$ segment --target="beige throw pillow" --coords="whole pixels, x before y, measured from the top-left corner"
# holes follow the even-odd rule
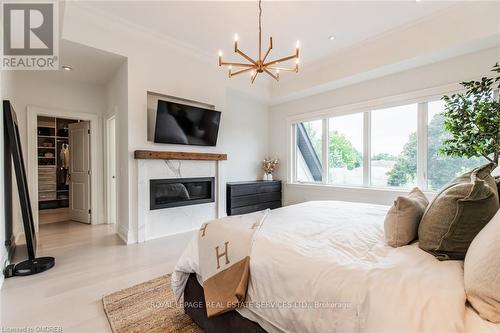
[[[396,198],[393,205],[389,210],[384,221],[385,239],[387,244],[393,247],[397,247],[407,245],[418,237],[418,227],[425,210],[429,203],[423,192],[419,188],[414,188],[407,197],[400,196]]]
[[[495,323],[500,323],[500,220],[500,209],[493,218],[480,232],[472,241],[465,257],[464,268],[464,281],[467,298],[471,304],[478,312],[481,317]]]
[[[418,235],[420,248],[432,254],[440,260],[460,260],[464,259],[467,249],[474,238],[484,226],[488,223],[498,210],[499,206],[498,190],[494,178],[490,175],[495,165],[491,163],[474,169],[458,177],[444,187],[427,208],[419,226]]]

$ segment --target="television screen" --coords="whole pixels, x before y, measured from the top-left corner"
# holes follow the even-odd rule
[[[160,100],[158,100],[154,137],[154,142],[163,143],[208,146],[216,146],[221,113],[220,112],[193,106],[186,105]]]

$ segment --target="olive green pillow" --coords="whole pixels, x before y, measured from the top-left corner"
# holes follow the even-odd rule
[[[432,254],[440,260],[460,260],[464,258],[468,248],[473,239],[495,214],[499,208],[499,197],[495,179],[491,176],[491,172],[495,167],[493,163],[474,169],[456,178],[442,189],[428,207],[420,223],[418,232],[420,248]]]
[[[389,210],[384,221],[384,228],[385,240],[387,244],[393,247],[398,247],[407,245],[418,237],[418,229],[420,221],[429,203],[423,192],[419,188],[415,187],[407,196],[398,196],[394,202],[393,206]]]

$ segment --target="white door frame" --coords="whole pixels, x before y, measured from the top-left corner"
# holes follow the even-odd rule
[[[111,224],[116,224],[117,212],[117,202],[116,181],[117,183],[116,174],[116,129],[117,111],[115,107],[112,113],[108,114],[105,118],[105,140],[106,144],[105,149],[105,159],[104,157],[105,166],[106,182],[105,180],[106,188],[106,223]],[[110,139],[110,135],[109,131],[111,122],[113,119],[115,122],[115,129],[114,134],[115,138],[115,158],[114,156],[115,164],[115,208],[115,219],[113,222],[112,215],[111,199],[112,179],[112,171],[110,168],[109,152],[109,148],[111,144]]]
[[[97,224],[102,223],[101,207],[98,203],[103,201],[102,191],[98,191],[102,186],[102,164],[99,168],[99,163],[102,155],[101,132],[101,124],[97,115],[83,112],[71,111],[27,105],[27,164],[28,184],[32,206],[36,233],[39,229],[38,190],[38,181],[37,134],[37,117],[40,116],[83,120],[90,121],[91,138],[90,142],[91,172],[91,224]]]

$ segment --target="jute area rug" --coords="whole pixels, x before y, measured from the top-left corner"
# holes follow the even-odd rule
[[[115,333],[141,333],[145,332],[152,333],[156,332],[167,333],[201,333],[203,332],[190,318],[176,302],[175,297],[170,287],[170,275],[167,275],[148,281],[114,293],[107,295],[103,297],[103,306],[112,330]]]

